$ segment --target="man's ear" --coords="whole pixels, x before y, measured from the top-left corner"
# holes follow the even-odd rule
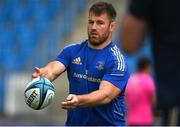
[[[117,25],[116,22],[111,22],[110,26],[110,30],[111,32],[115,29]]]

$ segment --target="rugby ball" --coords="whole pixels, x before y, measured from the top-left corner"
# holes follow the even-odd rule
[[[52,101],[54,97],[54,86],[47,78],[43,77],[39,77],[32,80],[32,81],[28,83],[26,87],[24,92],[25,100],[26,104],[31,108],[35,110],[39,110],[44,108],[48,106]]]

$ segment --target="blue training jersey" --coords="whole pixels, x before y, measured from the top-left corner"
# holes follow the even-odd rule
[[[79,107],[74,109],[68,110],[66,125],[68,126],[75,125],[89,125],[89,126],[93,125],[104,126],[102,125],[111,126],[115,125],[120,126],[125,125],[125,112],[124,93],[127,82],[128,82],[129,74],[127,63],[124,57],[121,53],[117,46],[111,42],[111,43],[102,49],[93,49],[88,46],[88,42],[87,40],[80,43],[67,46],[61,52],[57,57],[56,60],[60,62],[66,66],[68,76],[69,84],[69,90],[70,94],[74,94],[78,95],[87,94],[94,91],[99,89],[100,82],[103,80],[110,82],[121,90],[121,92],[113,101],[108,104],[91,107],[79,108]]]

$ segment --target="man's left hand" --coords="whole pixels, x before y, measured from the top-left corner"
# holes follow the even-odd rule
[[[61,103],[61,107],[64,109],[73,109],[77,107],[79,102],[78,96],[73,94],[69,94],[71,95],[67,95],[69,96],[65,99],[67,100]]]

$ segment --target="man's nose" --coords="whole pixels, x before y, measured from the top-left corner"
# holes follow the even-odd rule
[[[92,29],[96,29],[97,28],[97,24],[95,23],[92,24]]]

